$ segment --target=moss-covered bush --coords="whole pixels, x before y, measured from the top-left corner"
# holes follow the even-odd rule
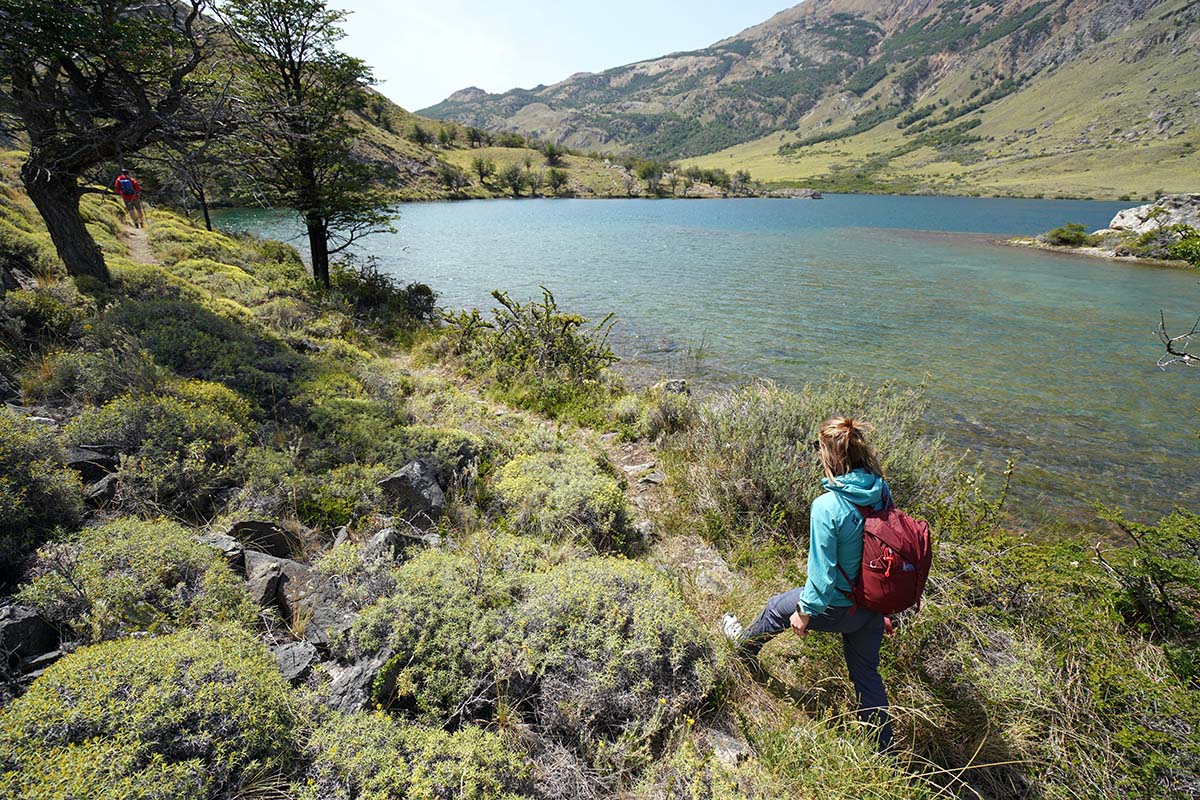
[[[54,665],[0,715],[0,796],[62,800],[84,797],[125,798],[132,800],[232,797],[256,777],[281,769],[290,762],[295,725],[290,691],[270,653],[249,635],[237,629],[218,628],[183,632],[166,636],[115,641],[80,649]]]
[[[746,537],[762,538],[782,533],[807,542],[809,505],[821,492],[822,467],[808,445],[816,436],[821,422],[839,413],[873,425],[868,440],[879,456],[887,479],[899,505],[917,511],[936,503],[955,490],[958,465],[938,439],[922,435],[921,418],[925,404],[920,390],[905,390],[887,384],[873,389],[843,377],[791,391],[769,383],[758,383],[719,395],[701,411],[698,423],[683,437],[670,457],[672,475],[677,478],[688,503],[704,517],[710,538]]]
[[[656,737],[699,708],[713,686],[715,658],[686,605],[666,580],[644,565],[622,560],[596,558],[566,564],[532,579],[527,599],[513,611],[507,627],[514,652],[508,686],[520,709],[526,709],[544,735],[565,743],[593,767],[623,772],[641,768],[655,751]]]
[[[167,265],[190,259],[208,259],[227,264],[239,264],[243,248],[237,240],[223,233],[209,231],[190,225],[178,217],[160,213],[151,213],[151,223],[148,228],[150,245],[157,256]]]
[[[181,396],[162,394],[122,396],[97,409],[89,409],[65,426],[65,437],[70,444],[113,444],[122,455],[118,475],[118,498],[128,509],[150,514],[169,512],[201,516],[211,507],[216,491],[236,484],[237,453],[248,444],[248,419],[229,415],[245,413],[246,403],[225,387],[195,382],[179,388]]]
[[[63,466],[64,454],[57,437],[44,426],[27,420],[7,408],[0,408],[0,584],[13,579],[25,557],[57,527],[72,527],[79,521],[83,508],[81,483],[77,474]]]
[[[12,348],[22,350],[60,345],[79,338],[85,333],[85,318],[91,310],[90,305],[69,282],[60,282],[32,290],[19,289],[7,292],[0,299],[0,337]]]
[[[185,377],[221,382],[256,399],[260,404],[268,407],[287,397],[291,390],[290,379],[299,367],[299,359],[276,341],[252,330],[250,326],[217,314],[198,303],[186,300],[147,300],[122,302],[107,314],[108,321],[131,332],[160,364]]]
[[[508,746],[499,736],[468,726],[452,734],[439,729],[407,725],[379,713],[335,717],[317,729],[308,745],[309,766],[305,781],[294,789],[299,800],[519,800],[529,789],[529,768],[523,753]]]
[[[625,550],[631,543],[628,527],[629,513],[621,485],[604,467],[599,460],[580,448],[568,446],[561,449],[518,455],[502,467],[496,475],[495,493],[509,511],[519,529],[550,537],[581,536],[600,550]]]
[[[32,401],[71,405],[102,404],[127,393],[151,393],[162,388],[169,381],[169,373],[154,362],[153,358],[130,336],[106,326],[83,338],[79,350],[61,350],[49,353],[41,362],[28,368],[22,378],[21,384],[24,395]]]
[[[65,271],[48,234],[44,230],[37,230],[22,213],[6,213],[0,219],[0,262],[8,269],[36,276],[62,275]]]
[[[687,393],[665,391],[664,387],[655,387],[641,395],[623,395],[614,402],[611,409],[612,418],[624,438],[657,440],[664,436],[681,432],[693,426],[698,418],[698,407]]]
[[[267,287],[240,267],[206,258],[189,258],[174,263],[169,267],[169,271],[219,296],[230,299],[247,306],[257,305],[264,301],[268,293]]]
[[[189,531],[169,521],[146,522],[128,519],[84,530],[76,541],[48,545],[39,552],[32,579],[19,593],[22,602],[35,606],[44,618],[83,641],[96,642],[138,631],[164,633],[210,621],[228,622],[250,627],[257,618],[257,609],[251,602],[242,583],[216,549],[198,543]]]
[[[361,613],[350,634],[347,647],[357,658],[384,653],[390,655],[374,686],[375,701],[384,707],[412,715],[425,723],[437,725],[472,716],[488,705],[496,696],[496,671],[503,663],[501,610],[511,605],[524,577],[519,571],[501,569],[504,559],[474,560],[468,556],[435,551],[423,554],[400,568],[395,579],[401,591]]]

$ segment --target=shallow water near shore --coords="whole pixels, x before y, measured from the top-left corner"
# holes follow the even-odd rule
[[[1162,350],[1154,333],[1161,308],[1169,324],[1185,330],[1200,313],[1200,273],[999,246],[1006,236],[1032,235],[1070,221],[1101,228],[1127,203],[842,195],[823,200],[604,201],[536,200],[422,204],[402,207],[395,234],[368,238],[361,249],[400,280],[430,283],[446,307],[491,307],[494,287],[525,300],[549,286],[563,306],[595,316],[617,311],[616,346],[621,356],[642,372],[690,373],[708,385],[724,385],[762,376],[792,385],[842,372],[866,382],[928,383],[929,427],[995,474],[1010,457],[1019,462],[1012,512],[1029,524],[1053,517],[1087,525],[1095,502],[1123,506],[1144,520],[1178,506],[1200,509],[1200,414],[1200,371],[1179,366],[1164,372],[1154,365]],[[292,241],[304,250],[293,214],[240,209],[219,214],[218,225]]]

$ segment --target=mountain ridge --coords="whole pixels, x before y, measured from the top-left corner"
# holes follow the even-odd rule
[[[529,89],[481,95],[475,86],[419,113],[494,130],[516,132],[578,148],[664,159],[696,159],[702,164],[736,169],[745,167],[774,183],[813,177],[812,171],[793,162],[812,144],[853,138],[874,130],[904,130],[903,147],[923,152],[932,147],[949,170],[972,166],[953,160],[964,147],[975,146],[967,161],[1005,157],[998,148],[982,147],[959,124],[994,121],[1008,113],[996,104],[1011,96],[1026,96],[1040,105],[1055,104],[1063,91],[1050,80],[1059,70],[1082,64],[1070,93],[1090,87],[1099,97],[1115,91],[1136,101],[1121,104],[1126,121],[1118,125],[1107,111],[1079,121],[1073,135],[1086,131],[1090,141],[1125,153],[1135,148],[1125,137],[1130,123],[1156,113],[1155,135],[1193,140],[1200,118],[1193,115],[1200,86],[1200,6],[1181,0],[893,0],[881,4],[857,0],[810,0],[700,50],[676,53]],[[1134,194],[1152,191],[1154,180],[1179,179],[1177,169],[1156,172],[1147,153]],[[1048,151],[1051,136],[1038,130],[1029,138],[1030,152]],[[1156,82],[1157,98],[1137,91],[1147,78]],[[1140,67],[1175,60],[1156,77]],[[853,167],[872,164],[868,148],[854,158]],[[937,182],[921,177],[915,188],[938,191]],[[1085,180],[1074,186],[1079,194],[1099,191]],[[998,141],[1018,130],[1014,123],[994,138]],[[758,147],[750,157],[737,149]]]

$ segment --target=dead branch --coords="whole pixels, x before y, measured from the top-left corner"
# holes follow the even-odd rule
[[[1162,370],[1177,363],[1187,366],[1200,367],[1200,353],[1191,353],[1192,341],[1194,337],[1200,337],[1200,317],[1187,332],[1173,336],[1168,334],[1165,322],[1165,314],[1160,309],[1160,324],[1157,330],[1158,337],[1166,349],[1166,353],[1156,362]]]

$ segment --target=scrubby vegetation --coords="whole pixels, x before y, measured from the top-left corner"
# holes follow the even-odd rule
[[[165,212],[151,212],[148,231],[162,266],[130,262],[109,203],[83,200],[115,278],[111,287],[66,282],[20,192],[7,193],[0,217],[30,241],[2,262],[0,385],[17,404],[0,412],[0,532],[15,599],[53,625],[55,651],[6,659],[0,725],[0,795],[22,797],[540,798],[1011,797],[1185,797],[1200,785],[1197,689],[1197,516],[1182,510],[1151,527],[1108,514],[1125,543],[1096,549],[1007,531],[1000,494],[923,429],[920,388],[860,385],[846,377],[790,389],[761,382],[699,400],[670,384],[634,393],[613,376],[607,330],[559,308],[550,292],[529,303],[498,293],[493,315],[465,312],[439,322],[433,291],[380,275],[369,264],[334,266],[330,291],[315,290],[292,249],[200,230]],[[939,552],[923,610],[904,619],[883,652],[900,748],[893,757],[875,755],[870,731],[854,721],[854,698],[835,637],[781,638],[763,651],[767,681],[732,660],[714,625],[725,609],[752,616],[767,596],[803,581],[808,509],[821,475],[806,443],[834,410],[868,419],[898,501],[933,522]],[[415,527],[409,494],[381,481],[416,460],[437,522]],[[255,522],[287,531],[286,553],[264,554],[238,527]],[[662,484],[637,481],[651,457]],[[715,747],[725,736],[739,740],[740,756]]]

